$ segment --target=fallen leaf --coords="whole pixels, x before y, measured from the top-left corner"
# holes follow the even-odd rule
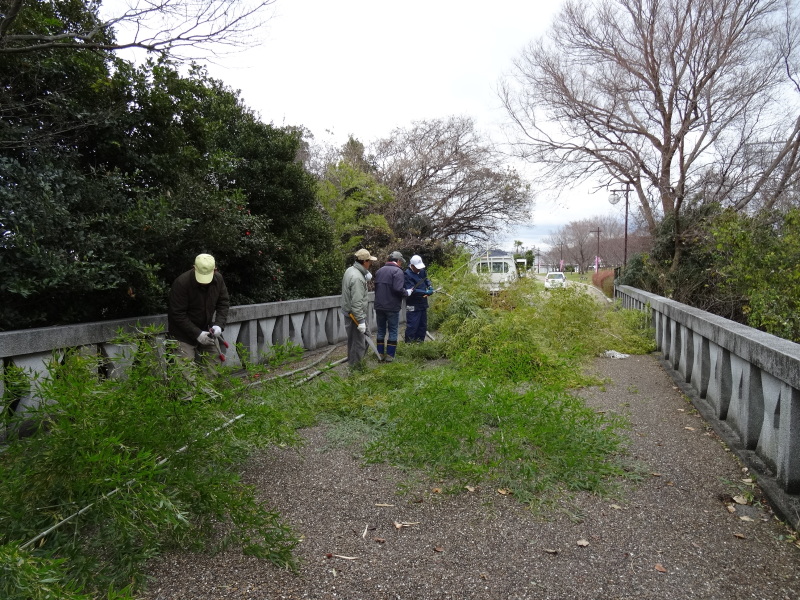
[[[753,479],[751,478],[747,478],[740,480],[744,483],[749,484],[753,483]]]
[[[433,488],[432,491],[433,493],[440,494],[442,493],[442,489],[440,488]]]
[[[470,492],[474,492],[475,491],[475,487],[471,486],[465,486],[465,489]]]
[[[377,538],[373,538],[375,542],[380,543],[384,543],[387,541],[383,538],[375,537]]]
[[[747,505],[748,503],[747,499],[741,495],[733,496],[733,500],[738,504],[743,505]]]
[[[396,505],[391,504],[381,503],[377,503],[373,506],[382,507],[393,507]]]
[[[746,539],[744,534],[738,533],[734,533],[734,536],[740,539]]]
[[[686,430],[693,431],[697,430],[695,428],[688,426],[687,426],[683,428]]]
[[[542,550],[547,553],[555,555],[559,553],[559,549],[545,548]]]
[[[354,557],[339,555],[335,555],[334,553],[333,557],[334,557],[347,560],[355,560],[359,557]]]
[[[661,473],[653,472],[652,471],[651,476],[657,477],[661,477],[662,475]]]
[[[610,506],[612,509],[619,510],[623,510],[623,507],[619,505],[615,504],[611,504]]]
[[[418,523],[420,522],[400,522],[394,521],[394,525],[396,529],[401,529],[405,527],[409,527],[420,524]]]
[[[444,550],[444,548],[439,546],[435,546],[437,547],[434,547],[434,551],[437,552],[443,552]]]
[[[736,510],[735,506],[731,505],[727,505],[726,507],[729,513],[735,513],[736,511]]]
[[[680,412],[685,412],[685,409],[679,408],[681,409],[676,409]]]
[[[589,543],[588,541],[584,539],[581,539],[576,542],[576,545],[583,547],[585,547],[589,545]]]
[[[486,580],[488,579],[488,575],[485,573],[481,573],[480,576],[482,579]]]
[[[659,563],[654,566],[655,570],[661,573],[667,573],[667,569],[661,564]]]
[[[747,522],[755,522],[753,521],[755,520],[748,516],[742,516],[741,515],[740,520]]]
[[[502,495],[507,495],[511,494],[510,490],[502,488],[500,489],[498,489],[497,492]]]

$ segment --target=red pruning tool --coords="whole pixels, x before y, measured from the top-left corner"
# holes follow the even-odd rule
[[[220,342],[226,350],[229,348],[228,342],[223,338],[221,334],[215,335],[210,330],[209,334],[214,343],[218,353],[220,361],[223,362],[226,360],[225,352],[221,349]]]

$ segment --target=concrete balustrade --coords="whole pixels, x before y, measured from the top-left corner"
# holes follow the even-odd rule
[[[627,286],[617,286],[615,295],[625,307],[651,312],[658,349],[679,380],[691,390],[693,400],[702,413],[724,432],[730,432],[741,449],[743,457],[762,461],[767,476],[774,476],[780,488],[788,494],[800,494],[800,345],[671,300]]]
[[[269,355],[273,346],[290,341],[310,351],[345,341],[344,316],[340,309],[340,295],[316,298],[231,307],[224,335],[230,346],[226,354],[226,365],[240,366],[244,357],[239,355],[240,348],[250,363],[262,363]],[[76,348],[106,360],[98,375],[117,377],[122,375],[133,354],[132,348],[114,342],[119,332],[130,333],[154,325],[164,332],[167,326],[166,314],[138,318],[4,332],[0,332],[0,375],[11,366],[21,368],[32,380],[48,377],[48,365],[61,359],[66,349]],[[30,393],[21,398],[17,410],[22,414],[39,403],[33,384]],[[374,294],[369,295],[369,321],[374,331]],[[5,377],[0,377],[0,397],[5,391]],[[162,342],[166,334],[162,333],[156,337]]]

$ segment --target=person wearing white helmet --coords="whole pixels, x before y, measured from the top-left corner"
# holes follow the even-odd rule
[[[428,297],[434,293],[432,284],[427,277],[426,266],[419,255],[413,255],[409,261],[409,265],[405,272],[404,286],[408,294],[406,302],[406,327],[404,339],[406,343],[415,342],[424,342],[427,329],[427,319]]]

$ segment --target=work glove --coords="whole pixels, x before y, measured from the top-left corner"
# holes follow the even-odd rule
[[[357,328],[360,333],[365,334],[366,332],[366,325],[365,323],[362,323],[358,324]]]
[[[406,289],[405,291],[407,295],[407,296],[411,296],[413,291],[413,288],[408,288],[410,289]]]
[[[221,335],[222,331],[221,327],[217,326],[218,325],[213,325],[210,330],[210,331],[213,336],[217,336]]]
[[[425,292],[426,295],[431,295],[434,293],[434,289],[432,287],[428,287]]]
[[[198,343],[202,345],[213,345],[213,339],[210,333],[206,331],[201,331],[201,332],[197,339]]]

